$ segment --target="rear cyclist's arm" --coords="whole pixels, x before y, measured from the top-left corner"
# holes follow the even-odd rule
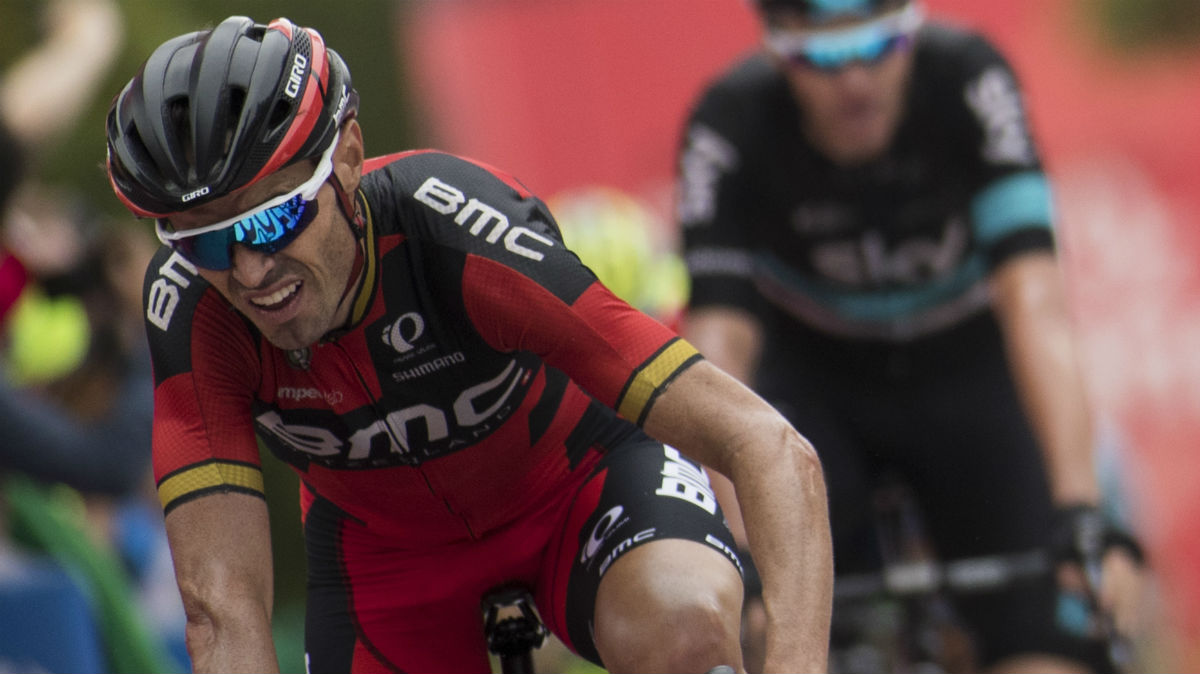
[[[821,467],[814,449],[787,421],[748,388],[707,361],[699,361],[680,374],[655,401],[643,426],[650,435],[730,477],[737,490],[747,533],[763,583],[764,601],[768,617],[766,671],[822,672],[826,667],[832,594],[832,554],[825,488]]]
[[[266,503],[261,497],[240,493],[230,492],[207,495],[178,505],[167,514],[165,522],[177,579],[187,617],[186,637],[194,672],[279,672],[271,631],[271,619],[273,596],[270,535]]]
[[[1096,504],[1100,500],[1094,465],[1092,426],[1080,365],[1071,328],[1061,273],[1051,252],[1026,252],[1005,262],[993,273],[991,281],[994,307],[1002,328],[1012,370],[1021,397],[1043,450],[1055,500],[1061,504],[1081,503]]]
[[[1082,373],[1069,319],[1062,279],[1054,257],[1048,252],[1030,252],[1007,261],[994,272],[992,282],[995,309],[1001,323],[1015,380],[1043,449],[1056,503],[1061,506],[1084,505],[1098,507],[1100,498],[1093,453],[1095,442]],[[1119,629],[1126,634],[1135,632],[1140,622],[1141,570],[1127,547],[1112,547],[1104,554],[1100,593],[1101,603],[1111,611]]]

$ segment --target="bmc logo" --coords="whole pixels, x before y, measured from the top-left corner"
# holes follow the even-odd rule
[[[505,214],[473,197],[468,200],[462,191],[434,177],[429,177],[413,195],[416,200],[444,215],[457,214],[454,221],[463,227],[470,223],[469,234],[480,237],[486,231],[485,241],[495,244],[503,236],[504,247],[512,253],[540,262],[545,254],[522,244],[522,238],[550,247],[554,246],[554,241],[523,226],[510,227],[510,222]]]
[[[703,469],[687,460],[673,447],[664,445],[665,460],[661,471],[662,479],[661,486],[655,491],[655,495],[675,497],[689,502],[712,514],[716,514],[717,502],[708,478]]]
[[[423,447],[411,447],[410,430],[420,430],[414,436],[427,438],[430,448],[436,447],[453,436],[466,436],[484,426],[506,403],[525,372],[513,360],[497,377],[464,389],[447,410],[424,402],[390,412],[387,416],[353,432],[348,438],[341,438],[325,427],[286,423],[277,411],[271,410],[259,415],[255,420],[260,426],[296,450],[318,457],[342,456],[349,461],[369,459],[375,438],[386,438],[390,447],[390,453],[404,458]],[[483,398],[495,400],[487,407],[479,410],[476,403]]]
[[[146,316],[149,323],[164,331],[168,330],[172,316],[180,301],[180,288],[190,287],[191,278],[198,274],[197,268],[177,253],[173,253],[159,269],[159,276],[152,284],[149,290],[146,303]]]

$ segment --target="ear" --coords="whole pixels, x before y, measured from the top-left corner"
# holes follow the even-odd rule
[[[352,195],[360,183],[365,156],[361,129],[356,119],[351,118],[343,123],[338,146],[334,153],[333,160],[333,170],[347,193]]]

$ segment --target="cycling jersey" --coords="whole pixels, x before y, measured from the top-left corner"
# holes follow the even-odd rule
[[[701,356],[673,332],[614,297],[564,245],[545,205],[512,178],[485,166],[438,152],[419,151],[369,160],[357,197],[365,217],[365,280],[353,299],[352,324],[308,348],[286,351],[274,347],[180,256],[163,247],[148,268],[145,296],[155,378],[154,467],[164,511],[209,493],[231,491],[263,495],[257,440],[298,472],[308,539],[310,566],[328,588],[330,568],[339,574],[331,586],[352,596],[317,601],[326,610],[332,601],[351,612],[328,620],[349,626],[391,621],[379,614],[380,602],[416,601],[401,592],[381,591],[378,574],[366,573],[382,549],[413,563],[423,581],[424,597],[457,584],[461,577],[447,571],[466,559],[486,569],[506,567],[497,554],[537,561],[555,526],[566,526],[566,506],[600,466],[604,450],[648,441],[639,428],[657,394]],[[323,647],[322,657],[355,658],[354,670],[371,669],[364,658],[400,664],[395,645],[354,644]],[[455,629],[467,618],[477,621],[481,587],[468,586],[474,597],[464,610],[460,595],[447,639],[466,654],[483,650],[480,635]],[[703,506],[692,508],[722,540],[728,540],[708,488],[697,478],[671,494]],[[337,631],[309,623],[310,645]],[[545,611],[565,615],[565,589]],[[588,527],[582,516],[570,526]],[[611,545],[622,543],[614,527]],[[572,548],[565,565],[579,557]]]
[[[783,74],[761,52],[746,59],[709,88],[692,112],[680,160],[679,219],[682,225],[693,284],[691,307],[728,303],[751,309],[765,304],[821,332],[854,338],[905,341],[956,325],[987,307],[986,275],[1018,253],[1051,247],[1049,191],[1027,126],[1015,77],[1000,55],[976,35],[930,25],[919,34],[905,112],[893,144],[883,158],[860,167],[840,168],[818,152],[803,135],[800,111]]]
[[[1007,62],[980,35],[929,23],[917,34],[903,114],[892,142],[880,158],[857,167],[838,166],[805,137],[801,110],[784,74],[760,51],[740,61],[705,89],[691,113],[679,157],[679,218],[692,285],[691,309],[724,305],[750,311],[763,326],[764,344],[754,387],[813,443],[822,461],[829,497],[837,574],[861,571],[879,565],[871,490],[879,476],[897,472],[915,489],[936,551],[949,559],[1021,551],[1049,545],[1054,508],[1040,449],[1012,380],[999,327],[989,307],[988,276],[1018,254],[1053,252],[1050,191],[1023,110],[1019,87]],[[1102,664],[1097,646],[1056,629],[1052,578],[1039,585],[959,601],[958,607],[979,638],[981,665],[1021,652],[1050,652]]]

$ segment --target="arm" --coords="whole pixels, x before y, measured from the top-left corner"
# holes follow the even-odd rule
[[[1081,370],[1073,339],[1062,280],[1053,255],[1046,253],[1031,253],[1014,258],[997,269],[992,278],[994,305],[1003,331],[1015,380],[1044,453],[1055,501],[1060,506],[1079,504],[1098,506],[1100,499],[1093,454],[1094,439]],[[1121,633],[1135,633],[1140,622],[1141,570],[1127,549],[1117,546],[1105,552],[1099,588],[1101,604],[1111,611]]]
[[[646,432],[729,477],[736,486],[748,536],[763,583],[765,605],[768,617],[766,671],[822,671],[826,668],[832,596],[832,552],[824,482],[820,464],[813,447],[772,408],[742,384],[707,361],[699,361],[680,375],[655,402],[645,422]]]
[[[279,672],[271,631],[271,619],[273,595],[269,523],[266,502],[259,497],[231,492],[203,496],[175,507],[168,514],[165,521],[177,579],[187,617],[186,638],[194,672]]]
[[[762,328],[760,323],[748,312],[725,306],[707,306],[689,312],[684,320],[683,335],[713,364],[749,386],[761,352],[762,340]],[[711,483],[737,543],[740,549],[747,549],[748,545],[740,509],[732,483],[723,475],[714,471],[709,471]]]
[[[1017,387],[1044,453],[1055,501],[1060,504],[1079,503],[1098,504],[1099,490],[1095,476],[1092,429],[1080,364],[1076,353],[1061,275],[1053,256],[1048,253],[1028,253],[1007,261],[992,274],[991,285],[994,307],[1003,332],[1011,367]]]
[[[60,134],[77,120],[89,98],[103,81],[103,74],[116,57],[123,40],[123,26],[118,4],[110,0],[54,0],[43,11],[46,23],[46,34],[36,48],[24,57],[6,73],[0,83],[0,117],[27,146],[37,146]]]
[[[150,466],[150,436],[152,405],[150,374],[142,369],[135,369],[127,373],[109,411],[96,422],[84,422],[67,410],[31,392],[0,385],[0,467],[24,472],[37,479],[49,482],[61,482],[82,491],[124,495],[139,487]]]

